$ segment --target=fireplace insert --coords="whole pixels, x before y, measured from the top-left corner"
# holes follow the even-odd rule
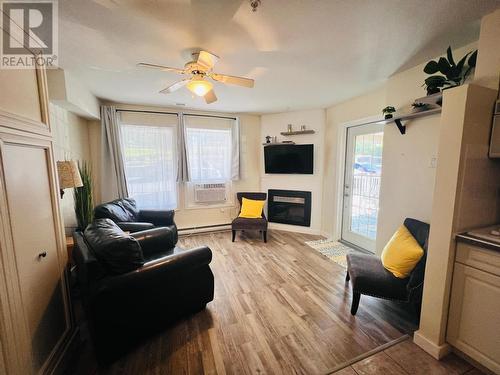
[[[305,191],[283,190],[278,190],[270,189],[268,192],[268,218],[269,222],[279,223],[309,227],[311,219],[311,192]]]

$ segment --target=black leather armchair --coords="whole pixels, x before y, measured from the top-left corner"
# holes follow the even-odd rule
[[[396,277],[390,272],[384,268],[380,258],[376,256],[357,252],[350,252],[347,256],[347,268],[346,281],[351,281],[353,294],[351,309],[351,314],[355,315],[358,308],[361,295],[362,294],[390,300],[412,303],[415,307],[419,316],[422,297],[428,241],[430,228],[429,224],[408,217],[404,222],[405,226],[423,249],[425,253],[407,278],[401,279]]]
[[[115,222],[123,231],[135,232],[150,229],[157,227],[169,227],[174,233],[175,238],[177,238],[177,228],[174,221],[175,210],[141,210],[137,208],[136,200],[129,198],[123,198],[96,206],[94,210],[94,218],[99,219],[108,218]]]
[[[78,232],[74,233],[75,245],[73,256],[77,266],[77,274],[82,296],[82,300],[97,358],[100,363],[109,363],[131,349],[141,340],[151,334],[160,330],[176,319],[203,309],[207,303],[213,300],[214,288],[214,278],[209,265],[212,258],[211,250],[206,246],[184,251],[176,246],[168,228],[158,228],[127,235],[110,220],[104,219],[91,224],[84,233]],[[128,266],[127,271],[123,272],[124,266]]]

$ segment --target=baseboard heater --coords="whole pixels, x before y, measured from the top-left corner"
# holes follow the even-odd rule
[[[203,233],[220,231],[225,230],[230,230],[231,228],[231,223],[226,223],[228,224],[209,225],[205,226],[191,227],[179,229],[178,232],[179,236],[187,235],[195,233]]]

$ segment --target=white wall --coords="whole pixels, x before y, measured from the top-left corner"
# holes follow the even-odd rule
[[[91,158],[89,138],[89,128],[87,120],[80,117],[55,104],[51,103],[49,107],[49,112],[50,120],[53,132],[55,160],[67,160],[90,161]],[[65,228],[68,233],[77,226],[77,223],[74,208],[73,189],[65,189],[65,193],[60,203]]]
[[[61,69],[47,69],[47,77],[49,96],[50,101],[82,117],[90,119],[99,119],[100,116],[99,103],[98,99],[89,91],[87,87],[72,74]]]
[[[278,140],[292,140],[299,144],[314,144],[314,175],[273,175],[264,173],[263,158],[263,146],[260,144],[261,175],[260,182],[261,190],[266,193],[268,189],[277,189],[311,191],[312,195],[311,226],[309,227],[294,226],[282,224],[271,223],[270,228],[289,230],[300,232],[321,233],[321,219],[323,192],[323,170],[326,112],[322,109],[292,112],[264,115],[261,118],[261,143],[265,140],[265,136],[278,136]],[[295,130],[299,129],[301,125],[306,125],[307,129],[315,130],[315,134],[307,135],[301,135],[290,137],[281,136],[280,132],[287,130],[287,124],[292,124]]]

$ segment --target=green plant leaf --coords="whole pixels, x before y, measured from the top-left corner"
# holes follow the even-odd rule
[[[79,229],[84,230],[93,220],[93,198],[92,191],[93,189],[91,168],[87,162],[84,161],[79,163],[79,169],[83,185],[83,186],[74,189],[74,207]]]
[[[438,75],[433,75],[435,76],[431,76],[425,79],[425,82],[427,86],[442,87],[447,81],[446,77]]]
[[[457,68],[461,75],[467,58],[471,52],[469,52],[458,62],[457,67]]]
[[[423,71],[428,74],[434,74],[438,72],[439,71],[439,67],[437,62],[433,60],[432,60],[428,62],[424,68]]]
[[[471,55],[469,58],[468,63],[469,67],[474,68],[475,68],[477,59],[477,55],[478,51],[476,49]]]
[[[442,74],[447,75],[448,75],[449,72],[451,67],[448,61],[443,57],[441,57],[438,62],[439,70]]]
[[[447,55],[448,61],[452,66],[455,65],[451,48],[451,46],[449,46],[447,50]]]

